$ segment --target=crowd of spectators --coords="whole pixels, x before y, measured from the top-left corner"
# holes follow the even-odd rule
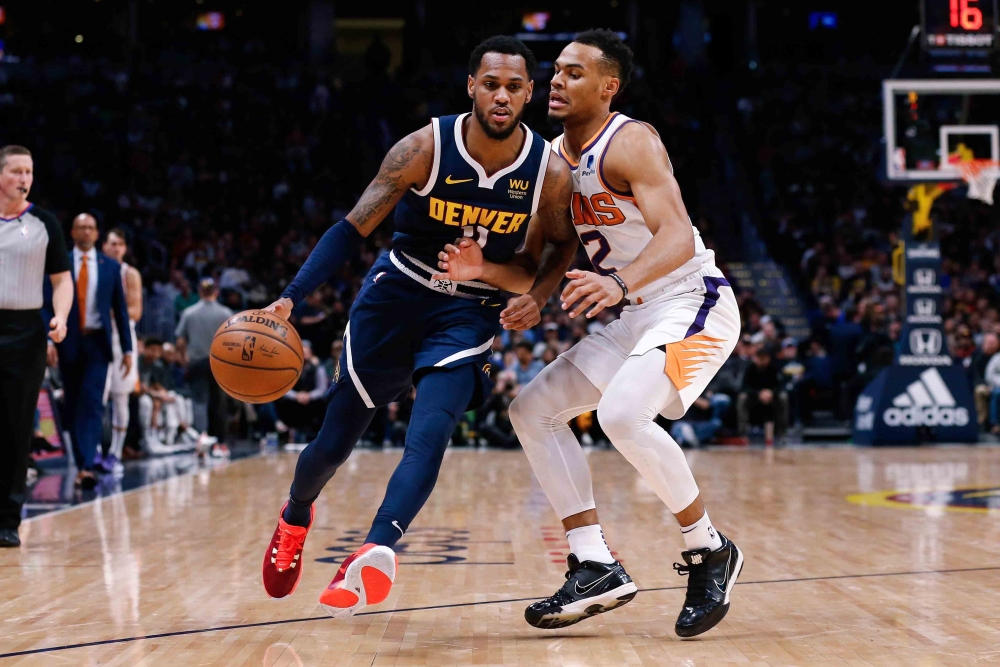
[[[192,397],[194,363],[183,346],[173,347],[181,314],[199,301],[198,284],[208,277],[216,282],[220,303],[233,311],[265,306],[278,296],[327,227],[347,213],[393,142],[436,116],[468,108],[462,62],[389,75],[383,44],[373,39],[361,76],[308,66],[252,45],[206,58],[184,50],[149,51],[133,64],[77,59],[15,63],[0,69],[0,140],[29,143],[37,164],[34,199],[66,221],[83,209],[93,213],[104,230],[120,226],[129,238],[129,261],[143,273],[145,313],[138,326],[140,339],[160,343],[144,353],[147,370],[164,365],[174,368],[173,383],[148,387],[141,411],[155,427],[151,441],[188,446],[184,402],[177,411],[170,396]],[[208,433],[220,437],[236,428],[241,435],[260,436],[274,430],[290,441],[308,441],[322,420],[324,387],[334,378],[349,308],[369,267],[389,246],[393,226],[388,220],[365,241],[360,253],[341,273],[298,305],[290,318],[310,350],[301,383],[274,404],[253,410],[230,406],[226,419],[213,417]],[[498,336],[491,362],[497,382],[496,394],[463,423],[455,443],[515,446],[506,408],[521,386],[579,339],[614,316],[609,312],[596,322],[571,322],[558,308],[548,308],[535,330]],[[700,106],[703,96],[670,94],[695,91],[699,79],[677,62],[670,81],[650,82],[639,70],[618,108],[650,120],[660,128],[696,222],[705,230],[708,220],[698,214],[696,181],[710,161],[708,115]],[[382,411],[364,440],[372,444],[402,444],[410,406],[405,400]],[[545,121],[545,95],[538,95],[526,112],[526,122],[550,138],[560,131]],[[602,437],[592,418],[580,435]]]
[[[907,189],[884,182],[880,85],[889,70],[865,58],[855,63],[839,62],[835,65],[772,65],[762,70],[753,91],[741,98],[738,107],[743,122],[741,142],[756,182],[762,230],[773,256],[785,265],[808,301],[811,338],[799,342],[797,360],[806,367],[800,384],[790,393],[800,404],[792,407],[791,421],[808,419],[811,401],[831,400],[838,418],[849,419],[856,396],[880,369],[893,363],[903,323],[902,292],[893,279],[891,256],[904,220]],[[942,246],[944,299],[942,316],[948,349],[955,362],[968,369],[970,384],[979,388],[979,420],[984,429],[1000,432],[996,406],[991,414],[986,396],[1000,397],[1000,383],[990,383],[985,370],[990,356],[996,356],[995,336],[1000,333],[1000,214],[995,207],[962,197],[960,191],[938,198],[934,209],[935,233]],[[751,311],[747,328],[752,334],[763,313]]]

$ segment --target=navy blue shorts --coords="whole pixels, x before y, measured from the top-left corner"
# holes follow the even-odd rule
[[[504,301],[498,297],[472,300],[436,292],[402,273],[385,253],[373,265],[351,309],[337,381],[351,379],[368,407],[378,407],[397,400],[425,373],[437,367],[451,368],[467,364],[474,365],[478,380],[474,395],[470,396],[469,409],[477,407],[489,397],[493,387],[487,363]]]

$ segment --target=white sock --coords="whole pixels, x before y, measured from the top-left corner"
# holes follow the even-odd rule
[[[595,562],[609,564],[615,561],[608,547],[599,524],[595,524],[573,529],[566,533],[570,546],[570,550],[581,562],[589,560]]]
[[[687,551],[708,548],[714,551],[718,549],[722,546],[722,541],[718,533],[713,527],[707,512],[697,521],[689,526],[681,527],[681,530]]]

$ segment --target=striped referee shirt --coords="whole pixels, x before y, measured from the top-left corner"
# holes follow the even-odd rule
[[[43,276],[72,270],[63,232],[60,224],[52,214],[31,203],[24,212],[12,218],[0,217],[0,310],[27,310],[40,309],[43,304]]]

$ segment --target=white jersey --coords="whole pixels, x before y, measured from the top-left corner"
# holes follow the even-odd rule
[[[108,393],[123,394],[130,393],[135,390],[138,379],[138,357],[136,353],[137,346],[136,323],[129,318],[129,333],[132,343],[132,358],[133,362],[130,371],[126,376],[122,374],[121,364],[123,353],[116,322],[112,317],[112,342],[113,362],[109,365],[105,391],[105,401]],[[129,266],[125,262],[121,262],[121,278],[123,286],[123,292],[127,295],[128,290],[127,279],[127,273]]]
[[[611,114],[597,134],[584,144],[579,162],[573,161],[563,149],[563,134],[552,141],[552,148],[570,164],[573,173],[574,191],[571,211],[575,228],[597,272],[606,275],[621,269],[631,263],[653,238],[631,192],[619,192],[606,183],[603,177],[603,160],[606,149],[619,129],[629,123],[640,122],[616,112]],[[682,282],[700,275],[721,275],[715,265],[713,251],[706,248],[698,230],[692,225],[695,244],[694,256],[678,269],[629,294],[629,301],[641,303],[643,298],[668,294]]]

